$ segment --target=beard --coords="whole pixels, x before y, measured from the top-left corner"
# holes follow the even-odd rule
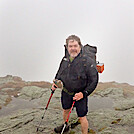
[[[72,58],[75,58],[78,54],[78,52],[76,51],[72,51],[69,53]]]

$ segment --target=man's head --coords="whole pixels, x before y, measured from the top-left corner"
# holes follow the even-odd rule
[[[81,43],[81,42],[79,37],[74,35],[69,36],[66,40],[67,48],[69,55],[73,58],[74,58],[80,53],[82,44]]]

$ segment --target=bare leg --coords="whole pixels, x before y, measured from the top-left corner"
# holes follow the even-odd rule
[[[88,134],[88,122],[86,116],[82,117],[79,117],[81,125],[82,134]]]
[[[65,122],[68,116],[70,109],[65,109],[67,110],[63,109],[63,118],[64,122]]]

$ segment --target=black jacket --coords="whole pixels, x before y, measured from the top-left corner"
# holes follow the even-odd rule
[[[58,79],[62,81],[65,88],[70,92],[76,92],[74,93],[82,92],[84,96],[85,97],[91,94],[95,89],[97,85],[98,81],[98,71],[97,71],[95,62],[89,57],[81,52],[72,62],[70,62],[69,57],[63,57],[62,61],[61,61],[59,69],[55,77],[55,79]]]

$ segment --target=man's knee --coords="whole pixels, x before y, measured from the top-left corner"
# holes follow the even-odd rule
[[[63,111],[65,114],[69,113],[70,109],[63,109]]]
[[[87,122],[87,119],[85,115],[84,117],[79,117],[80,122],[84,122],[82,121],[86,122],[85,121]]]

